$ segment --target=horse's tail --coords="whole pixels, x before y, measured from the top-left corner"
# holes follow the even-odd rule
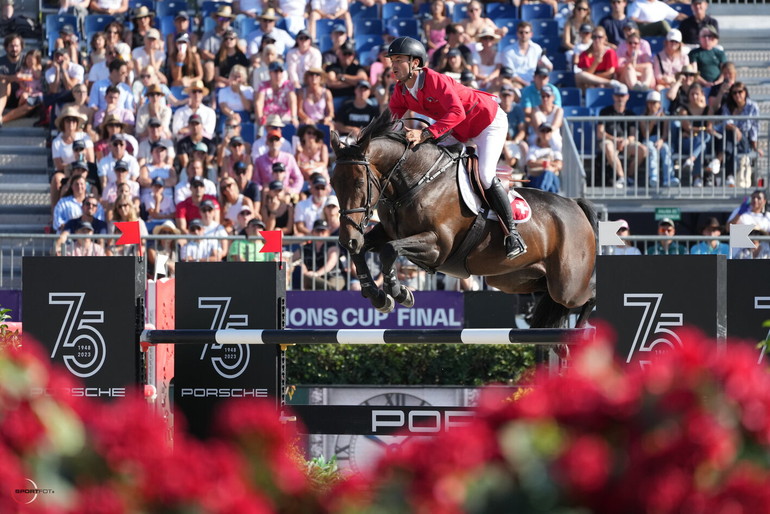
[[[583,198],[578,198],[576,201],[578,205],[584,213],[586,217],[591,225],[598,242],[598,217],[596,213],[596,210],[593,205],[590,201]]]

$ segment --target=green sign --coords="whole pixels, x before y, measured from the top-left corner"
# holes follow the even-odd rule
[[[669,218],[674,221],[681,221],[681,212],[680,208],[672,207],[665,207],[663,208],[655,208],[655,220],[659,221],[665,218]]]

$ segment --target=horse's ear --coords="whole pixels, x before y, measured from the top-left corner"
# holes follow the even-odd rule
[[[336,154],[341,147],[341,143],[338,132],[334,130],[333,129],[330,133],[330,140],[332,148]]]

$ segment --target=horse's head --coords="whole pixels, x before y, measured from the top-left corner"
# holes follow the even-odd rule
[[[380,181],[381,175],[375,162],[370,161],[369,146],[372,138],[390,130],[391,122],[391,112],[386,109],[381,115],[361,131],[357,141],[353,144],[348,145],[341,142],[336,132],[331,133],[331,142],[336,158],[331,181],[340,203],[341,225],[339,231],[339,242],[353,254],[358,253],[363,247],[365,231],[379,199],[381,186]]]

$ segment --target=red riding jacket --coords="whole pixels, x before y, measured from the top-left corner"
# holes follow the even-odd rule
[[[436,120],[428,129],[433,137],[438,138],[451,130],[457,141],[464,142],[476,136],[491,124],[497,112],[498,105],[494,95],[464,86],[448,76],[439,73],[427,68],[422,70],[417,80],[418,91],[416,100],[402,83],[398,83],[394,90],[389,103],[390,111],[398,118],[402,118],[408,109]]]

